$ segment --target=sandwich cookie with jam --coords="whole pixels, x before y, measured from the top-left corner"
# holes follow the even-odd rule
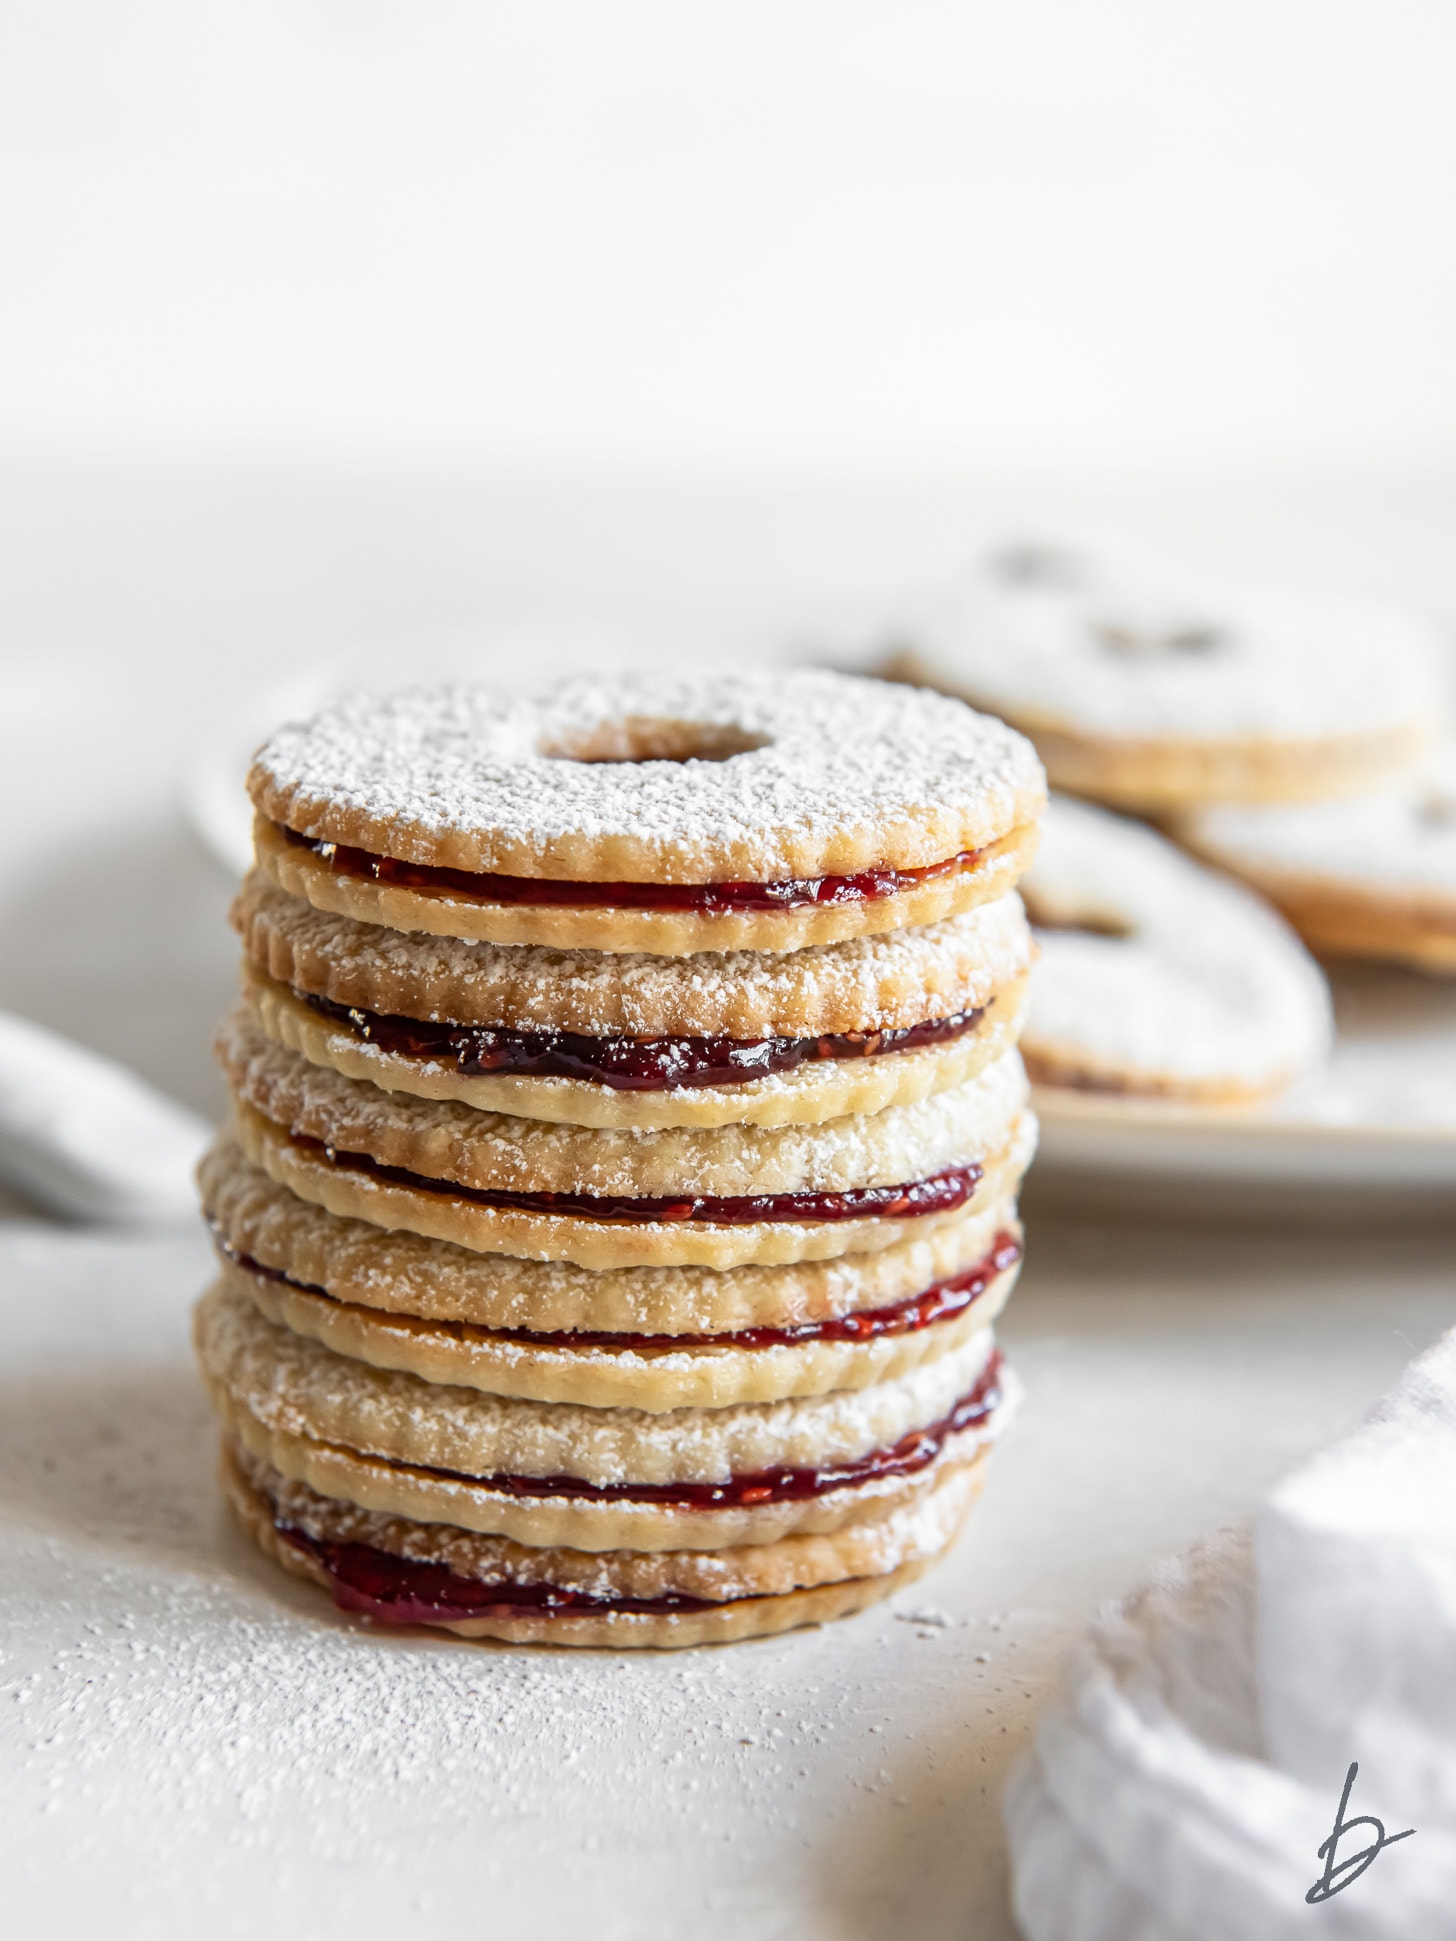
[[[1021,1260],[1015,1193],[1035,1140],[1016,1043],[1032,947],[1013,883],[1033,847],[1043,783],[1020,737],[944,699],[811,672],[708,681],[578,680],[533,703],[457,691],[355,703],[274,738],[253,768],[259,859],[234,911],[245,945],[244,1000],[217,1040],[237,1119],[202,1170],[220,1277],[198,1312],[198,1354],[225,1427],[225,1484],[246,1526],[270,1553],[377,1620],[560,1643],[687,1643],[751,1635],[854,1610],[926,1568],[959,1526],[1014,1392],[990,1331]]]
[[[250,775],[258,867],[281,888],[321,908],[402,931],[504,943],[675,956],[740,949],[782,951],[936,922],[1006,893],[1031,856],[1044,789],[1040,767],[1028,743],[1003,724],[912,691],[883,696],[871,685],[823,670],[686,679],[649,676],[569,679],[544,697],[504,699],[486,689],[448,688],[358,699],[277,734],[257,756]]]

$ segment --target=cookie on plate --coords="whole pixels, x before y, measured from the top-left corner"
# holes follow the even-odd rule
[[[1028,1071],[1038,1085],[1177,1098],[1211,1104],[1245,1102],[1273,1095],[1324,1058],[1331,1038],[1330,1000],[1324,976],[1280,917],[1247,891],[1190,859],[1151,829],[1086,804],[1055,796],[1048,808],[1039,858],[1021,887],[1041,948],[1023,1047]]]
[[[1456,974],[1456,755],[1448,749],[1417,777],[1338,802],[1287,808],[1217,808],[1179,820],[1175,830],[1182,842],[1209,861],[1253,885],[1283,912],[1311,948],[1323,954],[1401,962],[1433,973]]]
[[[881,669],[894,678],[952,692],[1014,724],[1033,739],[1055,787],[1118,807],[1154,815],[1215,802],[1293,802],[1341,796],[1408,768],[1430,743],[1441,713],[1441,657],[1436,631],[1418,618],[1370,604],[1266,587],[1216,584],[1151,551],[1122,541],[1031,538],[990,545],[959,592],[919,624]]]

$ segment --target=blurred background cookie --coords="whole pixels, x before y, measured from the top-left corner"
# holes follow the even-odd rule
[[[1329,994],[1322,974],[1280,918],[1255,897],[1183,855],[1157,832],[1096,807],[1055,796],[1049,806],[1039,855],[1021,887],[1040,947],[1022,1053],[1037,1083],[1096,1091],[1158,1095],[1212,1103],[1253,1101],[1275,1093],[1323,1059],[1331,1039]]]
[[[1409,766],[1430,743],[1441,708],[1439,647],[1435,630],[1418,618],[1369,603],[1222,580],[1141,543],[1116,536],[1033,534],[985,546],[962,584],[881,665],[892,677],[952,692],[1018,726],[1034,740],[1054,787],[1150,815],[1209,802],[1276,802],[1326,799],[1368,786]]]
[[[1331,955],[1403,962],[1428,971],[1456,973],[1456,751],[1449,743],[1420,774],[1381,790],[1322,804],[1278,807],[1217,806],[1181,819],[1176,829],[1181,841],[1224,869],[1247,880],[1278,906],[1313,949]]]

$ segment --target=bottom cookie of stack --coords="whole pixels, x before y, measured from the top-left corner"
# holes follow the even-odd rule
[[[221,1480],[245,1530],[269,1557],[330,1592],[339,1606],[390,1626],[423,1625],[472,1639],[606,1648],[679,1647],[739,1641],[850,1615],[914,1582],[952,1542],[983,1485],[983,1455],[951,1471],[923,1500],[828,1535],[795,1537],[722,1551],[594,1552],[558,1547],[537,1548],[452,1527],[381,1515],[323,1495],[224,1443]]]
[[[339,1605],[391,1625],[424,1625],[478,1638],[616,1648],[726,1642],[849,1614],[911,1582],[949,1545],[979,1491],[986,1451],[1015,1403],[1014,1387],[986,1328],[930,1365],[859,1391],[718,1409],[602,1410],[492,1396],[358,1363],[268,1320],[238,1291],[219,1285],[198,1308],[198,1354],[224,1425],[224,1483],[248,1533],[285,1567],[328,1588]]]

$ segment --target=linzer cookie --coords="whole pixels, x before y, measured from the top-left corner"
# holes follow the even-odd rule
[[[868,1388],[774,1402],[656,1413],[504,1398],[375,1368],[267,1321],[244,1296],[216,1287],[198,1306],[196,1340],[208,1387],[243,1448],[328,1494],[331,1478],[359,1506],[506,1536],[527,1544],[597,1550],[709,1549],[832,1530],[870,1508],[901,1504],[930,1487],[944,1468],[972,1458],[984,1446],[1007,1389],[990,1329],[981,1330],[932,1362]]]
[[[818,1258],[892,1244],[910,1225],[936,1221],[971,1202],[984,1176],[1012,1147],[1028,1097],[1021,1061],[1013,1050],[963,1086],[911,1105],[809,1126],[682,1128],[647,1134],[508,1118],[457,1103],[418,1100],[314,1066],[263,1036],[243,1010],[224,1024],[216,1048],[237,1102],[239,1135],[250,1157],[300,1195],[336,1211],[489,1251],[602,1268],[642,1264],[693,1264],[724,1268],[748,1262]]]
[[[232,1145],[220,1146],[203,1165],[202,1185],[224,1282],[244,1293],[268,1318],[373,1365],[504,1395],[658,1411],[862,1388],[934,1358],[995,1319],[1013,1287],[1023,1250],[1014,1196],[1033,1141],[1025,1123],[1013,1153],[986,1179],[973,1207],[887,1248],[824,1261],[728,1270],[648,1267],[591,1272],[564,1262],[536,1262],[496,1256],[330,1214],[277,1184]]]
[[[1410,765],[1430,742],[1440,711],[1441,648],[1433,629],[1417,618],[1372,605],[1319,598],[1284,590],[1218,584],[1145,548],[1099,538],[1011,541],[988,547],[958,596],[947,601],[885,665],[892,676],[958,694],[1020,726],[1036,742],[1054,786],[1119,807],[1156,814],[1218,802],[1294,802],[1334,797],[1370,786]]]
[[[1269,809],[1218,808],[1179,822],[1176,833],[1194,852],[1254,885],[1282,911],[1311,947],[1324,954],[1394,961],[1437,973],[1456,974],[1456,754],[1448,749],[1427,771],[1383,789],[1336,803]]]
[[[981,1457],[951,1467],[932,1490],[901,1505],[842,1524],[830,1534],[800,1535],[717,1550],[595,1551],[525,1545],[445,1524],[387,1516],[283,1475],[236,1443],[224,1447],[223,1484],[247,1533],[286,1569],[319,1584],[340,1607],[388,1626],[421,1625],[467,1637],[518,1643],[597,1647],[673,1647],[732,1642],[847,1616],[914,1583],[954,1539],[984,1481]]]
[[[1042,950],[1024,1045],[1029,1072],[1040,1084],[1222,1103],[1253,1100],[1276,1092],[1325,1056],[1332,1035],[1329,993],[1323,975],[1279,916],[1244,890],[1192,861],[1152,830],[1088,805],[1054,796],[1047,813],[1042,849],[1022,887]]]
[[[536,699],[503,699],[479,689],[418,690],[345,704],[272,738],[250,772],[259,866],[280,887],[322,908],[401,930],[510,943],[675,955],[739,949],[780,951],[937,921],[1006,893],[1029,857],[1043,796],[1042,772],[1028,743],[1001,724],[927,694],[880,695],[871,684],[821,671],[694,679],[577,678]]]
[[[992,1334],[1023,1255],[1015,1195],[1036,1139],[1017,1045],[1034,947],[1013,884],[1033,849],[1045,786],[1021,737],[953,701],[824,673],[709,680],[575,680],[534,701],[453,690],[360,701],[275,736],[253,767],[257,863],[233,910],[244,947],[243,1000],[216,1040],[236,1119],[201,1171],[219,1278],[198,1309],[198,1353],[224,1428],[223,1484],[245,1527],[268,1554],[379,1624],[427,1624],[469,1637],[585,1645],[720,1643],[847,1614],[913,1580],[949,1543],[980,1487],[985,1455],[1015,1399]]]
[[[667,1127],[824,1121],[918,1100],[971,1079],[1015,1044],[1020,1029],[1032,952],[1028,927],[1017,899],[1009,895],[941,923],[786,953],[726,952],[676,958],[498,945],[402,934],[314,908],[253,873],[233,911],[246,949],[245,996],[262,1031],[315,1064],[421,1098],[457,1100],[484,1110],[598,1127]]]

